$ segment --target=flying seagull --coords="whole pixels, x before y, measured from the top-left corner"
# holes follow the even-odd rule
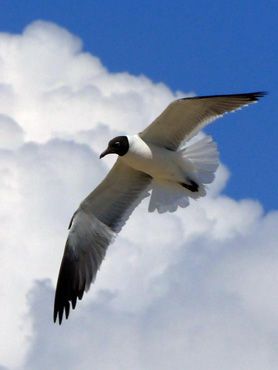
[[[174,101],[143,131],[136,135],[118,136],[110,141],[106,150],[101,154],[100,158],[113,153],[118,155],[117,161],[103,181],[83,200],[71,219],[68,236],[59,273],[56,290],[54,308],[54,323],[58,317],[60,325],[64,314],[68,318],[71,303],[73,310],[76,306],[77,298],[81,300],[84,292],[88,290],[95,277],[109,245],[120,231],[135,208],[143,198],[150,196],[149,207],[150,212],[155,210],[159,212],[174,211],[179,207],[186,207],[189,203],[189,198],[198,199],[206,194],[205,185],[212,182],[218,165],[218,154],[216,145],[210,137],[205,137],[194,143],[187,142],[200,131],[204,126],[227,113],[256,102],[265,95],[264,91],[240,94],[207,96],[185,98]]]

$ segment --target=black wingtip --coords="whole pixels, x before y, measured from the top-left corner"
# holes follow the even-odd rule
[[[197,96],[181,98],[180,100],[190,100],[199,99],[216,98],[231,97],[245,99],[248,101],[253,102],[257,101],[261,98],[269,94],[265,91],[256,91],[258,92],[253,92],[234,94],[223,94],[211,95]]]
[[[57,312],[54,310],[53,317],[53,321],[55,325],[57,317]]]
[[[78,271],[77,270],[76,260],[74,256],[69,253],[70,249],[66,249],[63,257],[61,265],[57,282],[54,304],[53,319],[54,323],[56,323],[57,319],[60,326],[64,318],[68,319],[70,312],[70,304],[74,310],[76,304],[77,298],[81,299],[83,295],[85,288],[85,280],[79,289]]]
[[[263,91],[258,91],[260,92],[248,93],[246,95],[251,97],[252,99],[256,101],[261,98],[269,94],[267,93],[269,92]]]

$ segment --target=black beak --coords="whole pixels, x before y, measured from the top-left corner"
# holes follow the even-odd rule
[[[101,153],[99,158],[101,159],[102,158],[108,154],[114,153],[110,150],[112,149],[109,149],[109,146],[105,151]]]

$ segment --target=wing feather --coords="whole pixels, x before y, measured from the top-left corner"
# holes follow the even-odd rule
[[[68,317],[71,303],[73,309],[75,308],[77,300],[82,298],[84,291],[87,291],[94,280],[101,263],[105,256],[107,248],[121,229],[134,209],[144,197],[148,196],[147,189],[151,181],[151,177],[141,172],[134,170],[123,163],[118,159],[116,163],[102,183],[83,201],[70,222],[70,228],[60,269],[56,289],[54,307],[54,323],[57,319],[61,325],[64,312],[67,319]]]
[[[153,123],[150,124],[140,135],[143,140],[174,150],[178,148],[182,141],[188,140],[207,124],[222,116],[226,113],[237,110],[246,105],[257,102],[257,100],[265,95],[264,91],[251,93],[226,95],[221,95],[198,97],[186,98],[177,100],[170,104]]]

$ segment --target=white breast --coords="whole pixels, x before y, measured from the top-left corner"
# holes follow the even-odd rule
[[[144,172],[157,179],[182,180],[183,179],[181,170],[177,163],[177,156],[176,152],[170,151],[165,148],[154,145],[146,142],[141,139],[138,135],[128,137],[130,146],[128,151],[121,159],[127,164],[137,170]]]

